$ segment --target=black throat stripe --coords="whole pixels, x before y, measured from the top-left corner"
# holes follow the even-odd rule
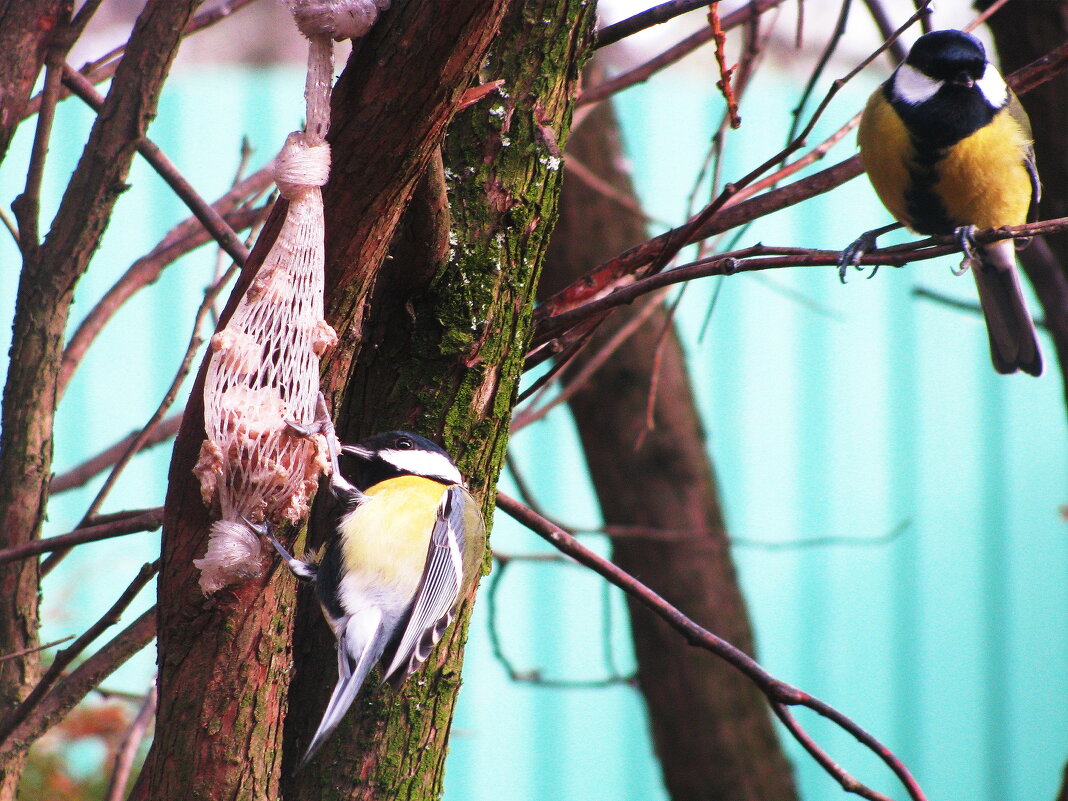
[[[906,209],[910,223],[910,227],[919,233],[927,235],[942,235],[951,233],[958,225],[950,218],[943,202],[934,189],[940,177],[939,164],[948,152],[947,148],[932,147],[930,143],[912,136],[910,138],[914,152],[914,158],[908,163],[909,182],[905,192]]]
[[[940,178],[940,163],[954,145],[991,122],[999,110],[991,106],[977,86],[967,88],[946,84],[932,97],[924,102],[912,105],[892,96],[892,80],[883,85],[883,95],[900,117],[909,133],[913,156],[908,165],[909,183],[905,195],[909,226],[921,234],[942,235],[951,233],[966,221],[953,221],[934,189]]]

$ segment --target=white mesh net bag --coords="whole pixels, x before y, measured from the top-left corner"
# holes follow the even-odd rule
[[[243,521],[297,524],[306,514],[321,473],[330,469],[323,436],[306,437],[288,428],[287,421],[306,426],[315,421],[319,384],[319,357],[337,342],[336,334],[323,318],[324,217],[321,190],[329,175],[329,148],[325,141],[329,123],[329,102],[333,68],[331,39],[364,35],[390,0],[355,0],[328,2],[297,0],[291,3],[299,27],[310,40],[307,87],[307,122],[304,131],[290,134],[274,166],[279,191],[289,202],[287,215],[275,242],[228,324],[210,340],[212,353],[204,389],[206,438],[195,469],[205,502],[220,514],[211,527],[207,554],[193,563],[201,571],[200,586],[206,594],[261,574],[264,549],[259,537]]]

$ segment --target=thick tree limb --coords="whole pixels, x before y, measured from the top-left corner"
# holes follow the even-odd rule
[[[185,799],[193,795],[279,797],[282,727],[291,667],[289,635],[295,594],[292,583],[272,580],[273,572],[203,600],[192,561],[204,553],[209,522],[192,470],[203,436],[203,365],[175,443],[166,506],[163,559],[160,581],[160,701],[156,739],[132,793],[132,799]],[[349,348],[323,361],[336,384],[325,387],[333,400],[347,379],[367,299],[408,196],[426,168],[446,126],[476,72],[503,13],[504,0],[460,0],[446,4],[398,3],[357,46],[334,91],[330,139],[333,161],[331,182],[326,188],[328,317]],[[222,316],[224,324],[277,232],[286,204],[277,203]],[[201,725],[204,719],[219,722],[210,732]],[[188,755],[179,765],[171,758],[176,752]]]

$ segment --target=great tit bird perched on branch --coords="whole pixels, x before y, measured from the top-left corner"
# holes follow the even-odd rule
[[[442,448],[420,435],[399,431],[378,434],[359,444],[341,446],[349,470],[341,471],[332,430],[326,432],[333,469],[331,488],[340,508],[320,562],[296,560],[270,533],[266,534],[297,578],[313,583],[323,612],[337,639],[338,680],[320,723],[297,769],[304,767],[339,724],[375,664],[382,665],[382,682],[398,687],[424,662],[453,619],[460,600],[468,594],[480,572],[486,541],[484,522],[477,502],[466,489],[458,468]]]
[[[930,235],[956,234],[974,273],[988,332],[993,364],[1000,374],[1022,370],[1036,376],[1042,372],[1042,362],[1034,325],[1025,304],[1016,267],[1014,240],[1008,239],[980,246],[971,239],[975,229],[1024,224],[1038,203],[1040,188],[1034,163],[1030,125],[1020,102],[987,58],[982,44],[974,37],[959,30],[941,30],[919,37],[905,60],[869,99],[861,120],[858,137],[863,165],[881,201],[896,219],[915,232]],[[843,253],[839,275],[866,250],[873,248],[879,230],[865,234]]]

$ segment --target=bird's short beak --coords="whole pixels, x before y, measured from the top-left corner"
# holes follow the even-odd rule
[[[965,88],[972,88],[974,85],[974,79],[969,75],[962,72],[955,76],[950,81],[951,84]]]
[[[373,453],[371,450],[360,446],[350,445],[342,445],[341,452],[344,454],[358,458],[366,459],[370,459]]]

